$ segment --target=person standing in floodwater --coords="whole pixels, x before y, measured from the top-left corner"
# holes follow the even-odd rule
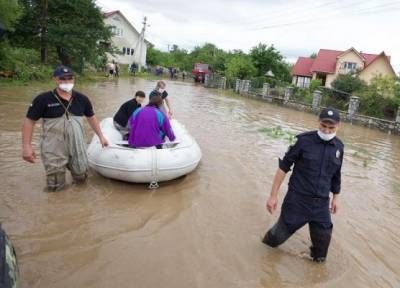
[[[269,213],[273,213],[277,207],[279,189],[287,173],[294,163],[293,173],[289,181],[289,188],[282,205],[281,214],[277,222],[265,235],[263,243],[275,248],[284,242],[301,227],[308,223],[312,245],[310,249],[310,255],[315,262],[325,262],[331,238],[333,226],[330,213],[336,213],[338,209],[338,197],[341,187],[341,171],[344,149],[344,145],[336,136],[340,120],[340,114],[333,108],[324,108],[319,115],[319,130],[303,133],[297,136],[297,142],[289,148],[283,159],[279,159],[279,168],[276,173],[266,207]],[[333,195],[331,202],[329,197],[331,191]]]
[[[35,163],[36,155],[31,144],[34,127],[37,120],[43,118],[41,141],[40,145],[42,162],[46,171],[47,187],[49,191],[57,191],[63,188],[66,182],[66,169],[68,168],[71,172],[72,177],[75,183],[81,183],[86,181],[88,173],[88,162],[86,150],[85,132],[83,122],[83,116],[86,117],[91,127],[99,138],[100,142],[103,147],[108,146],[108,142],[102,133],[97,119],[94,114],[93,108],[89,98],[73,89],[74,85],[74,76],[72,70],[68,67],[60,66],[55,69],[53,75],[56,87],[53,91],[45,92],[35,97],[28,110],[23,126],[22,136],[23,140],[23,149],[22,154],[24,160],[31,163]]]

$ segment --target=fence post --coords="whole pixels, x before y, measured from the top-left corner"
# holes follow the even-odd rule
[[[290,99],[293,94],[293,88],[291,87],[287,87],[285,88],[284,99],[284,104],[287,104],[288,103]]]
[[[240,90],[240,94],[243,94],[245,92],[246,86],[247,85],[246,80],[241,80]]]
[[[205,74],[204,77],[204,86],[207,87],[209,86],[210,79],[209,78],[209,74]]]
[[[313,93],[312,110],[315,112],[317,112],[321,104],[322,96],[322,95],[321,91],[317,90],[316,89]]]
[[[241,80],[238,78],[236,79],[235,88],[235,92],[238,93],[239,93],[240,89],[240,84]]]
[[[399,124],[400,126],[400,105],[398,108],[396,119],[396,124]]]
[[[221,78],[219,82],[219,86],[218,88],[220,89],[224,89],[225,91],[226,87],[226,77],[221,77]]]
[[[245,85],[244,93],[245,91],[245,93],[249,93],[251,86],[251,81],[250,80],[246,80]]]
[[[245,84],[245,80],[241,80],[240,82],[240,86],[239,93],[242,94],[244,89]]]
[[[350,96],[350,100],[348,110],[348,119],[351,120],[352,120],[355,114],[357,113],[359,106],[360,100],[359,102],[359,97],[355,96],[351,95],[353,96]]]
[[[264,98],[268,96],[269,94],[269,87],[270,89],[269,83],[263,83],[262,93],[262,97]]]
[[[263,83],[262,97],[263,99],[269,101],[267,102],[272,102],[272,97],[268,97],[270,96],[271,89],[270,91],[270,84],[268,83]]]

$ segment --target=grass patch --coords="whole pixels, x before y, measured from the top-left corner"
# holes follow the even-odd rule
[[[296,141],[296,134],[290,131],[286,130],[285,130],[280,126],[278,124],[278,126],[262,128],[257,130],[259,132],[271,138],[276,139],[281,139],[285,140],[290,144],[288,145],[293,145]]]

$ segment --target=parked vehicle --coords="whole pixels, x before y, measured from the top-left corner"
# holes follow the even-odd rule
[[[192,71],[193,78],[195,82],[199,82],[204,83],[205,79],[205,75],[210,74],[211,70],[211,69],[208,64],[202,63],[195,63],[194,68]]]

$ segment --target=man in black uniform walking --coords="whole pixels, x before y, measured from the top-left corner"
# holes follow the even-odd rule
[[[283,159],[279,159],[279,168],[276,173],[269,198],[266,204],[266,208],[271,214],[275,211],[277,206],[279,189],[287,173],[294,163],[293,173],[290,177],[288,191],[283,202],[280,216],[277,222],[265,235],[263,243],[275,248],[284,242],[301,227],[308,223],[312,245],[311,250],[311,256],[315,262],[325,262],[331,238],[332,230],[331,213],[336,213],[338,209],[338,196],[341,186],[341,170],[343,158],[344,145],[336,136],[340,120],[340,115],[335,109],[324,108],[319,115],[319,130],[303,133],[297,136],[297,142],[289,148]],[[333,195],[331,201],[329,197],[331,191]]]

